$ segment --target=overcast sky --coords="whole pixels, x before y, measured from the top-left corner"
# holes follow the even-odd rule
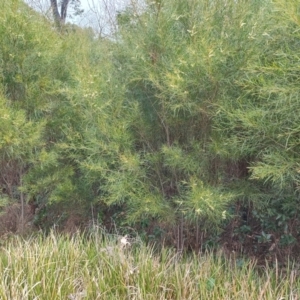
[[[81,6],[84,8],[88,8],[88,0],[81,0]]]
[[[84,9],[84,13],[73,20],[68,21],[73,21],[77,24],[83,27],[89,26],[94,28],[97,32],[101,32],[103,34],[108,34],[117,28],[114,28],[116,23],[115,20],[117,12],[125,8],[130,2],[130,0],[81,0],[81,8]]]
[[[74,10],[72,9],[72,5],[69,5],[68,10],[68,15],[67,22],[74,23],[83,27],[93,27],[97,32],[102,31],[107,32],[108,28],[114,24],[115,18],[117,12],[123,9],[133,1],[131,0],[80,0],[81,4],[80,8],[81,8],[85,11],[79,16],[74,17]],[[25,2],[38,11],[52,18],[52,13],[50,7],[50,0],[23,0]],[[134,0],[135,3],[142,0]]]
[[[109,35],[116,30],[116,18],[117,12],[121,11],[127,6],[132,4],[138,11],[143,6],[144,0],[80,0],[81,4],[80,8],[84,10],[82,14],[78,16],[74,16],[74,10],[70,4],[68,8],[68,13],[67,22],[74,23],[82,27],[92,27],[98,34],[105,35]],[[23,0],[28,4],[36,10],[47,16],[52,19],[52,12],[50,8],[50,0]],[[60,1],[58,0],[58,4]],[[60,12],[60,6],[59,9]]]

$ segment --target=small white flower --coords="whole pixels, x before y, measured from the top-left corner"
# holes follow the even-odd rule
[[[130,271],[130,275],[132,275],[136,273],[137,275],[139,272],[139,271],[138,267],[137,267],[130,269],[129,273]]]
[[[196,212],[199,216],[200,215],[202,211],[201,210],[199,207],[197,210],[196,208]]]
[[[125,236],[121,238],[120,243],[121,241],[121,247],[123,248],[127,246],[128,244],[130,246],[131,245],[129,241],[128,240],[128,235],[125,235]]]

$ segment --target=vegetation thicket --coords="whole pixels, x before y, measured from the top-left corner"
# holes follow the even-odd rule
[[[12,203],[20,203],[21,229],[26,225],[26,203],[31,204],[34,224],[43,228],[65,224],[71,214],[106,224],[113,222],[118,226],[133,226],[149,237],[165,239],[180,249],[186,247],[199,248],[204,238],[211,246],[222,237],[233,245],[246,245],[251,253],[275,250],[283,252],[284,247],[296,251],[298,243],[299,183],[299,95],[297,86],[299,79],[299,4],[297,0],[282,1],[232,0],[182,0],[146,1],[139,10],[134,4],[117,15],[117,30],[111,38],[96,38],[91,30],[68,24],[58,28],[18,0],[3,0],[0,6],[0,119],[1,206],[11,207]]]

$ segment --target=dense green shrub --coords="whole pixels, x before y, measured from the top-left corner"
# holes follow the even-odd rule
[[[139,177],[138,188],[127,183],[121,186],[123,193],[129,188],[126,204],[130,209],[130,205],[143,218],[147,215],[171,217],[176,221],[176,215],[184,214],[188,218],[208,220],[208,225],[221,223],[226,216],[226,207],[241,195],[241,191],[233,189],[228,183],[234,179],[245,179],[248,175],[247,167],[251,156],[245,152],[238,154],[238,148],[226,155],[225,136],[219,128],[223,125],[219,114],[232,102],[237,102],[243,89],[237,82],[249,61],[259,54],[261,41],[255,38],[262,34],[264,24],[260,27],[256,26],[263,21],[266,8],[264,3],[256,1],[177,1],[151,2],[146,10],[137,17],[126,10],[127,22],[121,24],[119,45],[121,49],[117,57],[117,66],[120,70],[120,77],[125,78],[127,88],[127,108],[131,107],[133,117],[130,128],[135,140],[133,152],[135,168],[129,163],[127,172],[134,171],[134,175]],[[125,176],[120,172],[118,181],[129,180],[131,173]]]
[[[176,229],[182,240],[184,233],[195,227],[216,232],[237,213],[247,213],[268,238],[279,229],[281,240],[296,241],[290,220],[297,220],[299,198],[299,101],[298,97],[299,39],[299,5],[297,0],[282,1],[230,0],[185,0],[146,1],[139,10],[135,4],[117,15],[118,30],[111,39],[97,38],[90,31],[68,24],[58,32],[53,25],[18,0],[5,1],[0,4],[0,85],[1,89],[0,112],[0,156],[2,198],[32,201],[43,207],[53,203],[79,209],[87,213],[94,204],[111,209],[119,217],[118,224],[155,224],[162,227]],[[252,224],[244,224],[250,233]],[[101,211],[98,218],[102,221],[104,217]]]

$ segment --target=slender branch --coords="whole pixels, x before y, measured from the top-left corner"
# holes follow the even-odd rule
[[[21,192],[20,193],[21,209],[21,229],[23,234],[24,230],[24,223],[25,223],[24,221],[25,217],[24,219],[25,204],[24,195],[22,190],[23,184],[22,175],[23,177],[23,170],[22,167],[19,173],[20,181]]]

